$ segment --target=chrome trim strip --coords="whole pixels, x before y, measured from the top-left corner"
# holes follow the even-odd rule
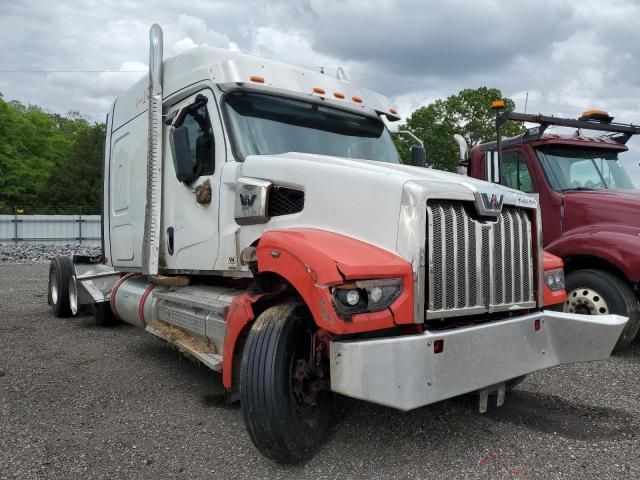
[[[539,205],[536,211],[536,217],[537,244],[537,279],[535,287],[537,291],[537,301],[540,308],[544,307],[543,290],[543,277],[544,273],[543,266],[543,245],[541,211]]]

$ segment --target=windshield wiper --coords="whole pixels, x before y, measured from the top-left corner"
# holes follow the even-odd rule
[[[593,191],[602,190],[600,189],[588,187],[572,187],[574,188],[569,188],[561,189],[561,192],[570,191]]]

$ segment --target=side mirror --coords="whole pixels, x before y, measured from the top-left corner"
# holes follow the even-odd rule
[[[174,164],[177,179],[181,182],[185,183],[189,183],[195,178],[194,171],[196,164],[195,160],[192,156],[189,144],[189,132],[187,127],[183,126],[179,126],[171,129],[170,136],[170,143]]]
[[[413,166],[422,167],[426,167],[426,152],[424,146],[415,145],[411,147],[411,162]]]

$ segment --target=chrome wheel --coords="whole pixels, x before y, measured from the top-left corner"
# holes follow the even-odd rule
[[[564,312],[580,314],[597,315],[606,314],[610,313],[608,306],[601,294],[590,288],[577,288],[568,292],[566,301],[564,307]]]
[[[55,270],[51,269],[50,273],[49,274],[49,282],[50,298],[53,305],[56,305],[58,302],[58,286],[56,281],[56,277]]]

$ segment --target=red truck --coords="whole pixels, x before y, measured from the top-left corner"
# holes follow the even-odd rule
[[[567,297],[564,306],[564,312],[598,315],[612,313],[628,316],[629,320],[616,345],[616,351],[625,348],[634,340],[640,327],[640,310],[638,300],[640,281],[640,193],[619,161],[619,155],[628,150],[626,144],[633,135],[640,133],[640,126],[617,123],[605,112],[590,109],[577,119],[508,112],[497,115],[498,133],[500,125],[509,120],[538,124],[519,136],[499,140],[474,146],[469,156],[460,136],[456,136],[461,150],[461,163],[471,177],[486,180],[539,196],[542,214],[544,249],[564,259]],[[572,136],[546,132],[549,126],[571,127],[576,129]],[[596,136],[584,136],[582,130],[601,132]]]

